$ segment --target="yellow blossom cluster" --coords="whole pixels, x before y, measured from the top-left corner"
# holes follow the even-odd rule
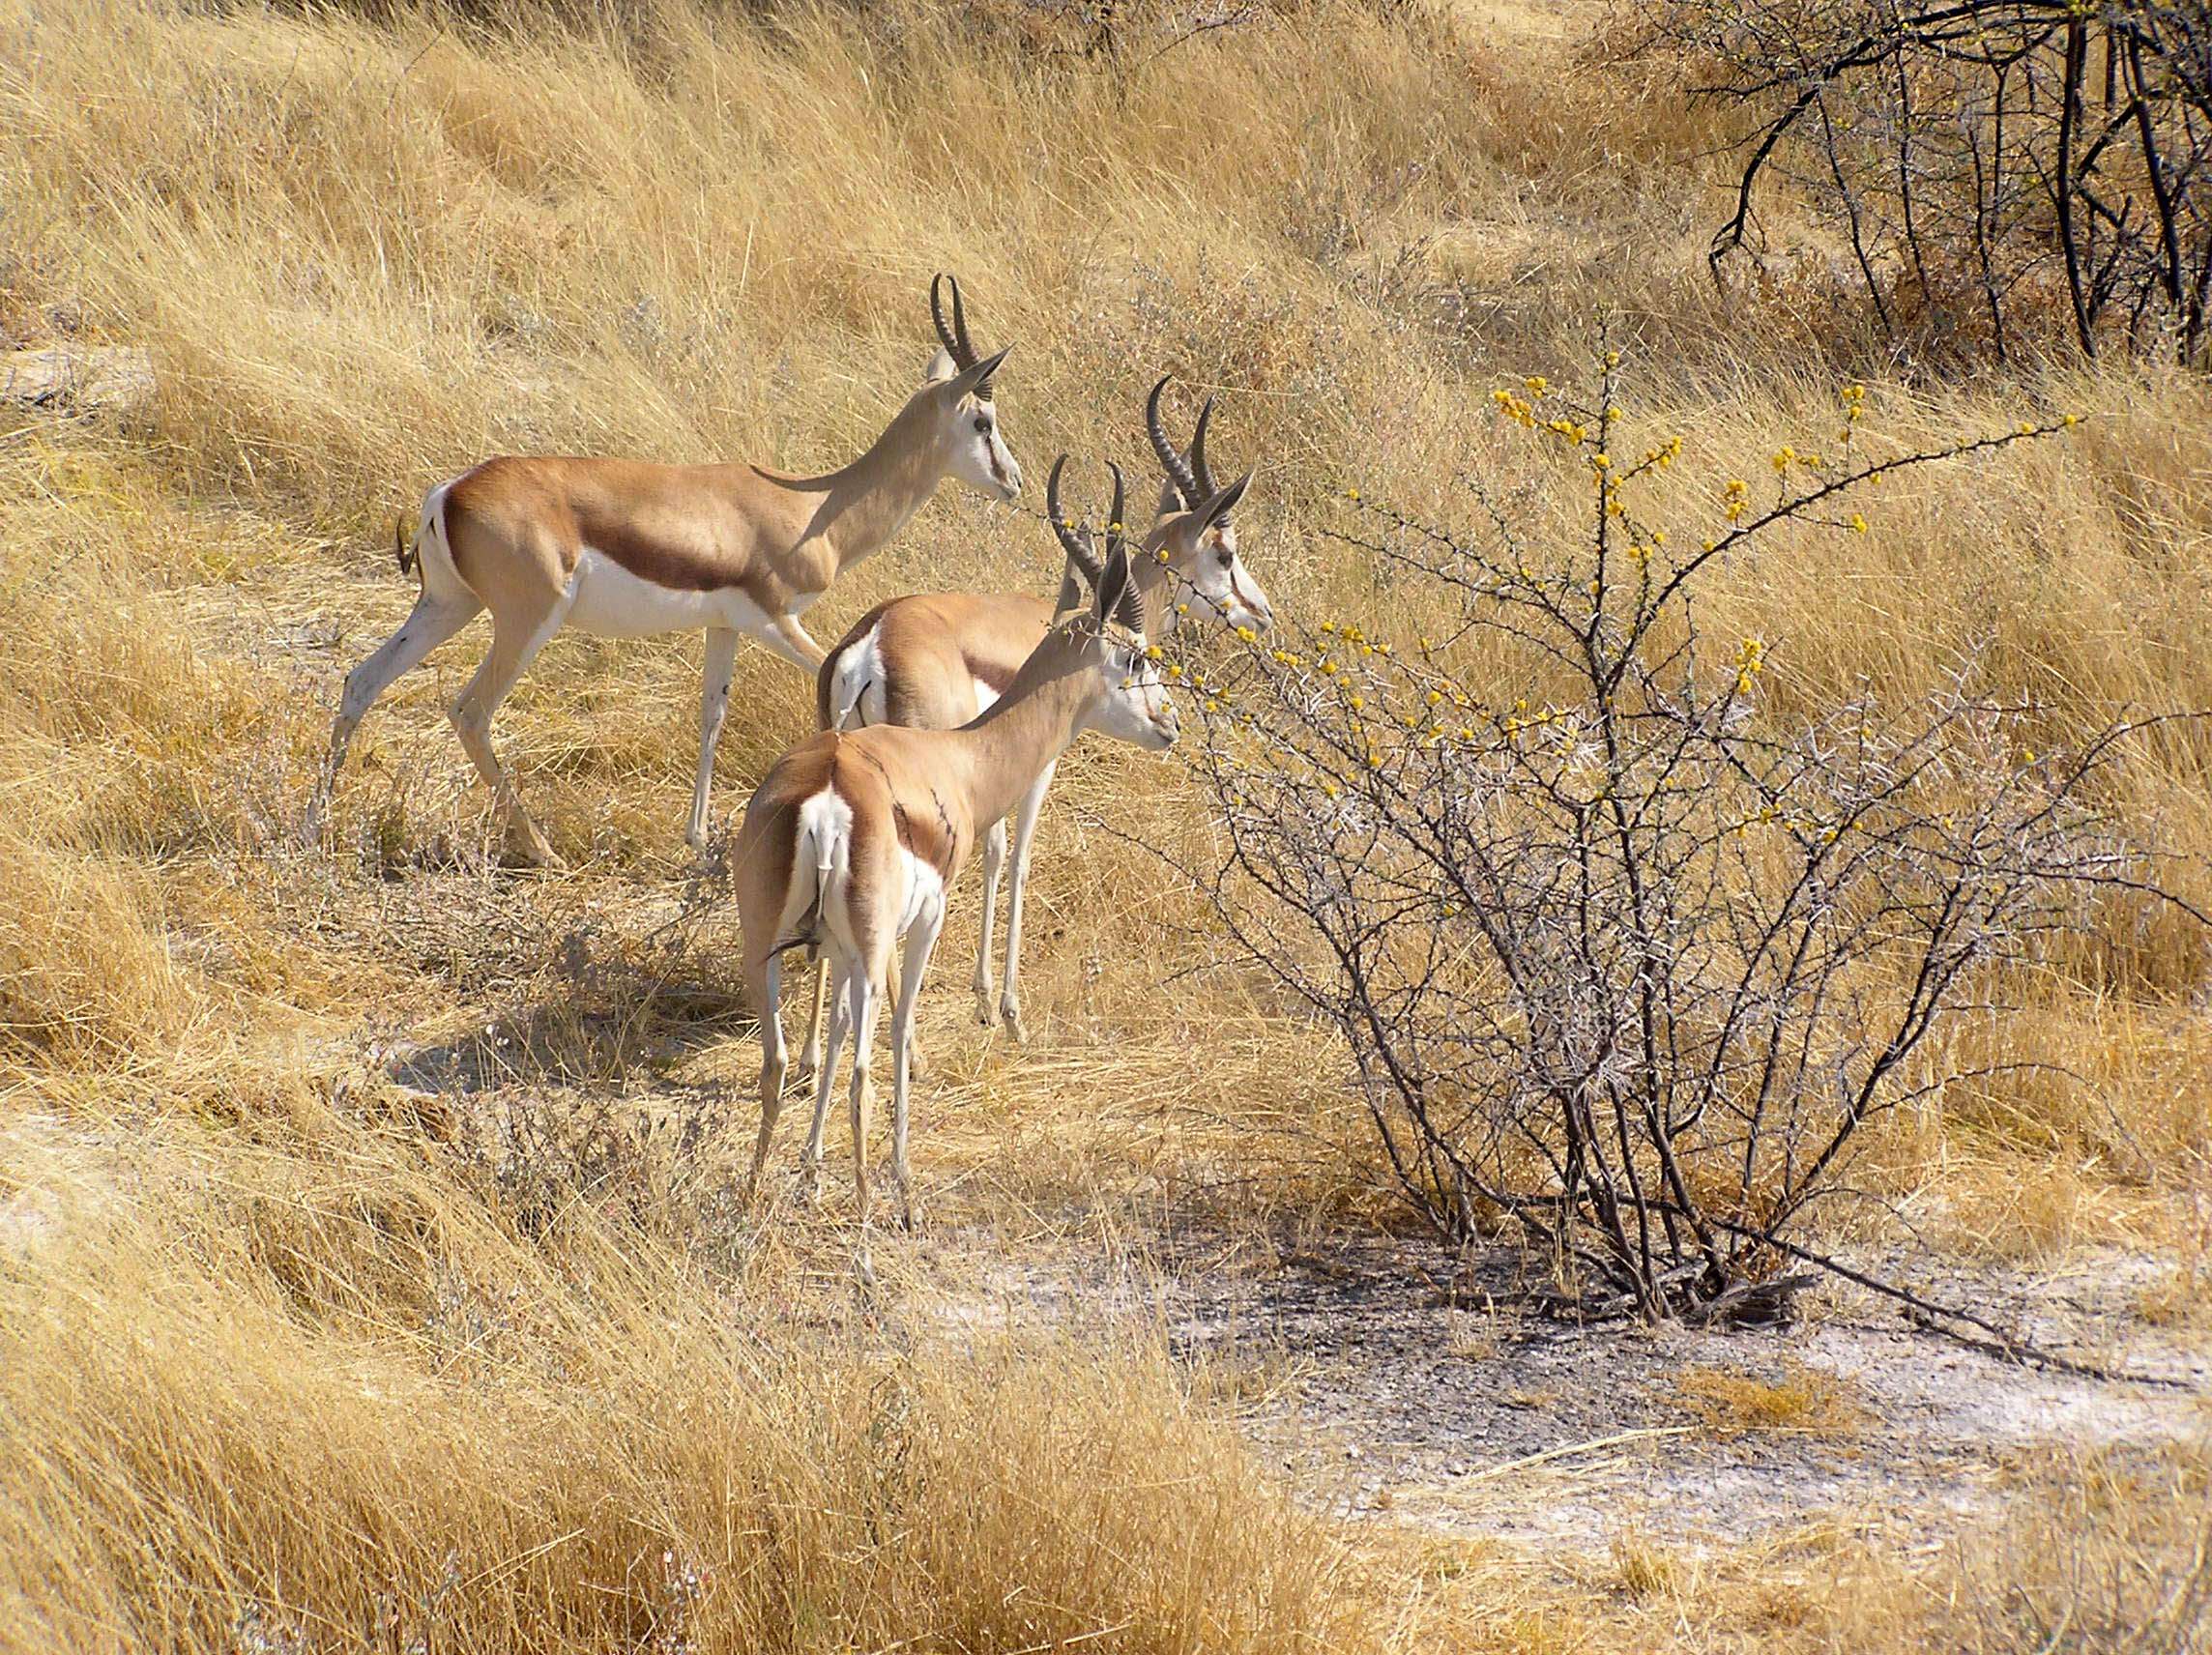
[[[1724,493],[1723,508],[1726,519],[1732,523],[1739,522],[1749,506],[1749,484],[1742,479],[1732,479],[1729,482]]]
[[[1743,639],[1736,659],[1736,686],[1738,693],[1748,692],[1757,675],[1763,665],[1764,645],[1762,640],[1754,635]]]

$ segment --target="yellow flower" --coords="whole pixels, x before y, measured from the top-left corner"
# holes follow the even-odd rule
[[[2062,423],[2067,428],[2071,428],[2080,423],[2081,416],[2076,413],[2069,413],[2064,416]]]
[[[1533,394],[1542,395],[1548,388],[1548,381],[1544,376],[1532,375],[1524,379],[1524,387]]]
[[[1426,705],[1433,707],[1440,705],[1443,698],[1440,691],[1432,689],[1427,694]]]
[[[1863,535],[1868,533],[1868,525],[1862,514],[1854,512],[1849,521],[1849,525],[1853,532]]]
[[[1257,633],[1250,625],[1239,625],[1236,630],[1236,635],[1242,641],[1248,643],[1255,641]]]
[[[1145,653],[1147,658],[1155,662],[1162,659],[1162,651],[1157,644],[1149,645]]]

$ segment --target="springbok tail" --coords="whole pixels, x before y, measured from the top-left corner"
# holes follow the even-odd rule
[[[394,543],[395,557],[399,570],[403,577],[415,572],[419,559],[407,541],[405,516],[403,512],[394,519]]]
[[[424,496],[412,546],[406,558],[420,577],[424,591],[437,598],[456,599],[471,592],[453,558],[447,521],[449,493],[466,473],[433,486]]]
[[[866,724],[862,702],[874,682],[874,656],[872,634],[828,656],[817,677],[817,723],[822,730],[845,730]]]
[[[777,951],[800,945],[819,946],[824,942],[830,902],[847,879],[847,869],[840,865],[838,852],[850,820],[839,821],[841,802],[826,794],[800,805],[793,852],[792,890],[785,904],[788,919],[778,935]]]

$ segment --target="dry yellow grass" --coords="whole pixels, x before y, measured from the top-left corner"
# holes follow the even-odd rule
[[[516,881],[487,865],[484,807],[441,714],[481,647],[472,630],[376,709],[338,794],[335,856],[292,846],[338,676],[406,611],[388,531],[429,481],[503,447],[829,462],[870,436],[922,366],[928,274],[960,272],[982,337],[1018,344],[1000,395],[1018,453],[1139,456],[1138,399],[1158,371],[1220,394],[1219,448],[1262,460],[1246,548],[1286,612],[1371,612],[1390,599],[1318,533],[1344,479],[1419,511],[1460,509],[1459,479],[1528,464],[1476,411],[1499,374],[1570,373],[1605,303],[1633,337],[1639,420],[1688,435],[1671,508],[1697,522],[1724,478],[1835,420],[1814,324],[1776,300],[1749,325],[1703,278],[1703,117],[1684,113],[1658,68],[1565,75],[1581,19],[1521,6],[1405,20],[1324,2],[1115,66],[1071,54],[1081,31],[1029,7],[788,11],[766,22],[667,3],[626,11],[624,32],[64,0],[0,0],[0,344],[122,342],[153,353],[156,400],[129,421],[0,414],[0,1642],[11,1648],[381,1646],[633,1648],[679,1627],[704,1648],[1023,1648],[1088,1633],[1098,1649],[1569,1647],[1657,1633],[1488,1567],[1439,1571],[1299,1514],[1154,1350],[867,1334],[833,1219],[758,1232],[723,1200],[755,1060],[720,919],[680,904],[698,644],[557,641],[502,714],[497,735],[575,877]],[[968,911],[949,929],[924,1028],[938,1061],[916,1149],[933,1212],[1020,1238],[1201,1204],[1222,1221],[1342,1222],[1378,1211],[1358,1118],[1325,1039],[1233,973],[1184,978],[1201,909],[1120,835],[1201,830],[1171,767],[1090,747],[1071,754],[1040,838],[1025,991],[1039,1043],[1016,1055],[967,1023]],[[2212,395],[2197,381],[2113,369],[2010,384],[1874,385],[1868,439],[1908,444],[2010,422],[2027,401],[2095,414],[2075,441],[1919,479],[1870,503],[1871,537],[1791,535],[1725,575],[1713,622],[1771,638],[1782,693],[1810,703],[1856,682],[1908,694],[1974,637],[2060,720],[2112,705],[2212,705]],[[2205,1177],[2212,1111],[2185,938],[2124,916],[2037,988],[2034,1023],[1960,1038],[2019,1040],[2074,1074],[1942,1102],[1881,1145],[1882,1176],[1938,1203],[1958,1237],[2001,1252],[2168,1237]],[[949,493],[823,605],[825,634],[885,594],[920,585],[1046,587],[1054,563],[1037,524]],[[811,686],[748,651],[718,772],[723,809],[807,723]],[[2202,736],[2145,751],[2117,804],[2196,854],[2212,846]],[[1906,1591],[1789,1614],[1852,1647],[1913,1646]],[[528,1122],[528,1155],[490,1118],[393,1084],[393,1042]],[[1671,1565],[1653,1602],[1723,1617],[1752,1587]],[[594,1120],[684,1113],[715,1130],[612,1150]]]
[[[1707,1433],[1724,1439],[1761,1432],[1783,1431],[1840,1437],[1855,1433],[1865,1422],[1863,1407],[1848,1381],[1831,1373],[1792,1363],[1775,1379],[1703,1364],[1684,1369],[1676,1383],[1682,1398]]]

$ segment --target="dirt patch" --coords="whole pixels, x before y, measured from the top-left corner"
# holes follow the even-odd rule
[[[1257,1263],[1181,1254],[1006,1259],[978,1234],[939,1237],[933,1313],[964,1327],[985,1320],[1157,1323],[1211,1388],[1240,1404],[1251,1431],[1316,1498],[1344,1513],[1387,1513],[1438,1528],[1598,1549],[1630,1532],[1684,1545],[1737,1540],[1836,1513],[1859,1523],[1896,1517],[1925,1535],[1931,1515],[1986,1513],[2031,1457],[2094,1449],[2154,1452],[2203,1438],[2212,1428],[2212,1361],[2144,1327],[2125,1307],[2152,1263],[2129,1254],[2102,1253],[2050,1278],[1989,1270],[1945,1284],[2049,1346],[2157,1379],[2158,1383],[2101,1380],[2022,1367],[1913,1328],[1857,1290],[1823,1291],[1795,1328],[1734,1333],[1563,1324],[1510,1306],[1503,1265],[1484,1265],[1444,1288],[1434,1248],[1382,1240]]]
[[[149,353],[138,347],[70,344],[0,352],[0,403],[75,413],[137,411],[152,399],[157,385]]]

